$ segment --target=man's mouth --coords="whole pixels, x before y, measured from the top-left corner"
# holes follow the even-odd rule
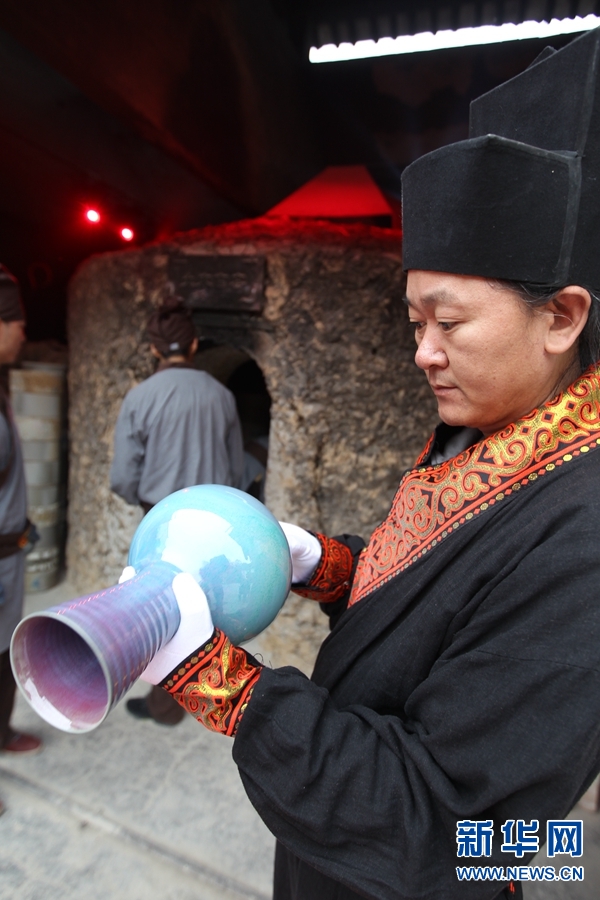
[[[445,385],[437,383],[431,383],[430,381],[430,386],[433,392],[438,396],[442,396],[456,389],[456,387],[452,385]]]

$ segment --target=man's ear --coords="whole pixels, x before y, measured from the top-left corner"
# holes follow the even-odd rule
[[[162,361],[163,357],[154,344],[150,344],[150,351],[153,356],[158,359]]]
[[[195,355],[198,348],[198,339],[196,336],[192,341],[187,355],[189,359],[192,359]]]
[[[554,355],[559,355],[567,352],[576,345],[578,339],[587,321],[592,300],[589,291],[580,286],[570,285],[561,290],[554,299],[544,307],[544,311],[552,316],[546,337],[546,351]]]

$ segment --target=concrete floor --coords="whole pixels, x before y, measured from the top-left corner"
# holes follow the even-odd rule
[[[208,732],[189,716],[174,729],[131,718],[122,701],[97,730],[77,737],[60,732],[40,720],[19,694],[12,723],[17,728],[38,734],[44,741],[43,753],[17,759],[0,754],[0,793],[7,810],[0,820],[0,900],[199,900],[266,900],[270,896],[274,840],[248,802],[231,756],[231,740]],[[27,596],[25,607],[27,613],[59,603],[75,595],[65,582],[51,591]],[[139,681],[128,696],[144,695],[149,687]]]
[[[0,900],[218,900],[269,900],[274,840],[248,802],[231,757],[229,739],[209,733],[189,717],[173,729],[131,718],[122,702],[96,731],[78,736],[67,735],[42,722],[19,695],[13,721],[14,727],[39,734],[45,742],[42,754],[16,759],[0,754],[0,794],[7,809],[0,819]],[[573,863],[585,865],[585,881],[578,884],[530,884],[525,887],[526,900],[597,900],[600,896],[600,815],[577,808],[573,815],[584,820],[584,858]],[[26,597],[26,612],[42,609],[75,596],[65,582],[50,591]],[[138,682],[128,696],[143,696],[148,686]]]

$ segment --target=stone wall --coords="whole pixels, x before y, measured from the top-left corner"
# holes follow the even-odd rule
[[[407,324],[398,233],[366,226],[319,223],[284,223],[262,219],[209,228],[180,236],[172,242],[92,258],[81,267],[72,282],[69,307],[70,377],[70,464],[68,565],[69,579],[83,592],[115,581],[125,561],[128,544],[141,514],[110,493],[108,481],[114,423],[125,391],[154,371],[144,338],[144,324],[153,307],[172,289],[169,264],[174,256],[259,255],[265,259],[264,309],[261,314],[196,312],[195,317],[203,337],[242,352],[256,361],[263,372],[272,401],[266,502],[276,517],[331,534],[346,532],[368,535],[386,513],[402,471],[412,464],[435,420],[435,405],[423,374],[413,365],[414,340]],[[274,624],[259,638],[259,648],[274,665],[292,661],[307,670],[326,628],[316,605],[292,596]]]

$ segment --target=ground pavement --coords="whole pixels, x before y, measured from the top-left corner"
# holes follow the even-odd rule
[[[274,840],[248,802],[231,756],[229,739],[208,732],[189,717],[174,729],[131,718],[122,702],[96,731],[78,736],[65,735],[42,722],[19,696],[13,725],[42,736],[45,749],[38,755],[14,759],[0,753],[0,794],[7,808],[0,820],[0,900],[268,900],[270,892]],[[578,809],[575,816],[584,820],[584,851],[585,881],[580,884],[530,884],[525,889],[526,900],[598,900],[600,896],[600,815]],[[67,582],[50,591],[26,597],[26,613],[44,608],[74,596]],[[139,682],[128,696],[144,695],[148,687]]]
[[[19,695],[13,726],[38,734],[44,741],[43,753],[16,759],[0,753],[0,794],[7,809],[0,819],[0,900],[218,900],[266,900],[270,893],[274,841],[247,799],[231,756],[231,740],[208,732],[190,716],[173,728],[131,718],[122,701],[99,728],[85,735],[67,735],[42,722]],[[26,612],[42,609],[75,595],[65,582],[51,591],[26,597]],[[149,687],[139,681],[128,696],[144,695]]]

